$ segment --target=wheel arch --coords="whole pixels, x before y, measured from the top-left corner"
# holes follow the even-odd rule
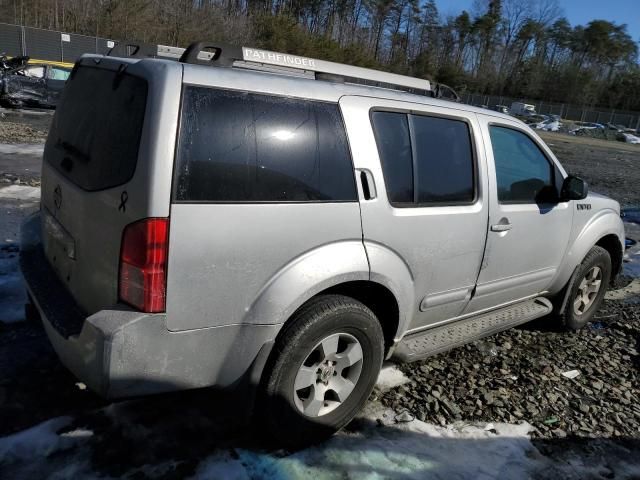
[[[384,335],[385,349],[385,354],[388,354],[393,345],[399,327],[400,317],[399,305],[395,296],[388,288],[381,284],[371,281],[351,281],[339,284],[329,288],[317,294],[314,298],[324,295],[331,294],[345,295],[362,303],[370,309],[376,316],[381,326]]]
[[[553,295],[562,294],[576,269],[594,246],[600,246],[608,251],[612,257],[612,266],[616,265],[612,273],[612,279],[614,276],[613,272],[619,272],[622,261],[622,257],[624,250],[624,227],[618,214],[612,210],[603,210],[591,219],[580,231],[571,244],[556,278],[548,290]]]
[[[608,234],[598,240],[595,245],[603,248],[610,254],[612,266],[611,278],[611,282],[614,282],[616,276],[621,272],[624,253],[623,248],[621,248],[620,241],[617,235],[613,234]]]

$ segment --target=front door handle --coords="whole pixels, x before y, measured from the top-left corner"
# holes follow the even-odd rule
[[[490,226],[491,231],[496,232],[503,232],[511,230],[512,226],[512,224],[508,223],[498,223],[500,224],[495,224]]]

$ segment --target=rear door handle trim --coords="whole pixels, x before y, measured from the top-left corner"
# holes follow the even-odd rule
[[[360,178],[363,194],[365,200],[371,200],[376,199],[377,195],[375,183],[373,176],[370,170],[366,169],[360,169]]]

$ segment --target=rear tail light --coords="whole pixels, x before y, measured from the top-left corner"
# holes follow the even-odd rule
[[[119,277],[119,294],[120,300],[144,312],[153,313],[164,312],[166,301],[166,277],[167,269],[169,220],[165,218],[148,218],[125,226],[121,247]]]

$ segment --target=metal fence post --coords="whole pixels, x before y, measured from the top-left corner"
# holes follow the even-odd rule
[[[24,26],[22,26],[20,27],[21,37],[21,48],[22,56],[26,56],[27,54],[26,46],[25,31]]]

